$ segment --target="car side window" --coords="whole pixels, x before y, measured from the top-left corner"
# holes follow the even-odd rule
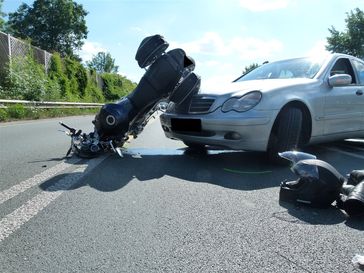
[[[332,76],[338,74],[347,74],[351,76],[352,77],[352,81],[351,84],[356,84],[356,79],[354,71],[348,58],[341,58],[337,60],[335,64],[332,68],[330,72],[330,76]]]
[[[284,79],[293,78],[294,76],[294,75],[291,71],[287,70],[281,70],[279,75],[278,78],[280,79]]]
[[[360,62],[356,60],[354,60],[352,61],[355,68],[357,72],[358,78],[358,82],[360,85],[364,85],[364,63]]]

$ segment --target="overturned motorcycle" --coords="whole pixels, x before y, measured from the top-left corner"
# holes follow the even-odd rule
[[[346,177],[340,174],[333,166],[326,162],[318,159],[313,155],[307,153],[292,151],[279,153],[279,156],[291,162],[291,169],[299,178],[294,181],[285,181],[281,183],[279,198],[280,202],[285,202],[308,205],[312,207],[321,208],[330,207],[334,201],[339,209],[343,210],[350,216],[364,216],[364,170],[354,170]]]
[[[107,151],[113,151],[121,155],[120,149],[130,136],[137,137],[153,115],[159,108],[160,101],[175,103],[175,107],[183,107],[184,103],[194,94],[198,92],[200,87],[200,77],[193,72],[195,65],[194,60],[190,57],[181,49],[175,49],[165,52],[169,45],[167,41],[160,35],[153,35],[143,39],[137,51],[135,59],[137,60],[139,66],[147,70],[136,87],[131,93],[117,102],[103,105],[93,122],[94,126],[94,132],[87,134],[79,130],[72,128],[61,122],[60,124],[68,130],[67,134],[71,137],[71,146],[66,155],[73,153],[80,157],[88,158],[95,157]]]

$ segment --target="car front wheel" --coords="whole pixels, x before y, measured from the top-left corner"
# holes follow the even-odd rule
[[[302,131],[303,117],[302,111],[298,108],[294,107],[287,107],[281,111],[273,127],[270,137],[268,147],[268,157],[270,161],[276,163],[283,164],[287,161],[279,157],[278,153],[291,150],[295,150],[299,147],[301,132]]]

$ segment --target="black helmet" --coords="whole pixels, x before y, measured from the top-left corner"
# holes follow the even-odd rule
[[[317,160],[315,156],[306,153],[296,152],[285,152],[278,155],[292,162],[291,170],[299,177],[296,181],[282,182],[280,190],[280,201],[286,202],[301,203],[309,205],[313,207],[327,207],[339,197],[340,191],[345,178],[337,172],[337,170],[329,164],[321,160]]]

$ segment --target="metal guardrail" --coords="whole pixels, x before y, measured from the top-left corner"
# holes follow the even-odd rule
[[[6,104],[20,104],[25,105],[26,108],[34,107],[37,108],[93,108],[105,105],[102,103],[88,103],[68,102],[57,102],[37,101],[16,100],[10,100],[0,99],[0,108],[7,108]]]

